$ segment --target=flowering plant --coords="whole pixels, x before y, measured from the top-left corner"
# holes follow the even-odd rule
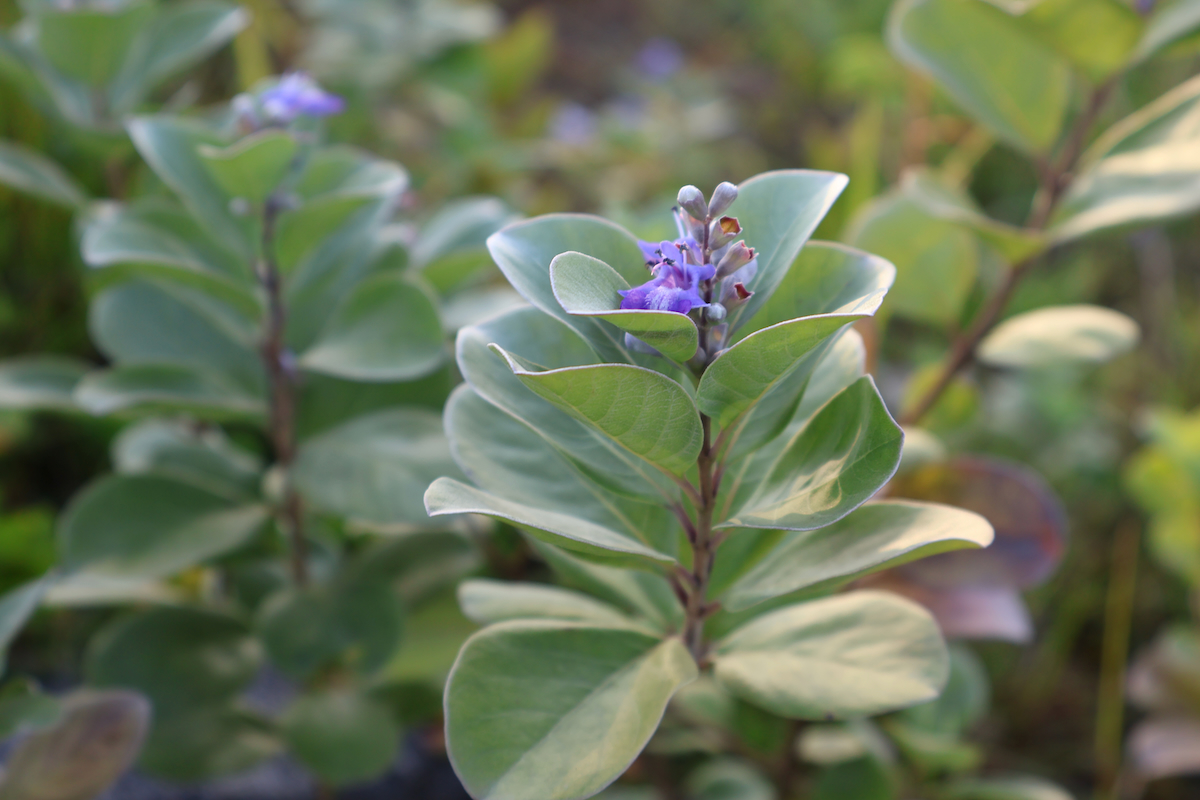
[[[555,214],[511,225],[489,238],[489,249],[511,283],[532,304],[459,332],[456,357],[466,381],[447,403],[446,428],[456,460],[473,484],[441,477],[425,493],[430,515],[479,513],[519,526],[571,589],[473,579],[459,589],[466,615],[488,626],[465,643],[447,683],[446,700],[448,752],[467,789],[476,797],[550,800],[593,796],[621,774],[654,735],[667,704],[715,692],[791,719],[844,719],[906,706],[936,697],[949,672],[946,649],[930,614],[907,600],[876,591],[833,592],[858,576],[930,553],[989,544],[993,530],[981,516],[948,506],[905,501],[867,502],[897,469],[903,436],[863,368],[862,342],[852,325],[875,313],[894,277],[892,264],[861,251],[807,239],[846,183],[841,174],[784,170],[721,186],[707,203],[693,186],[679,192],[678,240],[648,245],[601,218]]]

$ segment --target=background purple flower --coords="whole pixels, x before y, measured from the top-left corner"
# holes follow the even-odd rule
[[[345,103],[341,97],[325,91],[307,73],[293,72],[283,76],[276,85],[265,91],[260,96],[259,101],[266,116],[273,121],[288,124],[301,115],[321,117],[342,113]]]
[[[684,62],[684,54],[679,44],[673,40],[665,37],[655,37],[647,41],[636,57],[636,67],[643,76],[654,82],[658,82],[668,79],[682,67]]]

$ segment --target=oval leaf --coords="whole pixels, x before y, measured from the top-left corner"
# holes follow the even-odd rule
[[[664,311],[620,310],[621,297],[617,292],[630,289],[630,284],[618,273],[602,261],[582,253],[568,252],[555,257],[550,266],[550,277],[554,295],[565,311],[572,315],[603,319],[658,350],[667,357],[682,363],[695,356],[698,346],[698,333],[694,322],[685,314]]]
[[[425,493],[425,506],[431,517],[453,514],[477,513],[495,517],[550,535],[546,540],[554,544],[589,555],[604,558],[614,553],[646,558],[663,563],[674,563],[674,558],[651,548],[626,535],[570,514],[515,502],[483,492],[453,479],[443,477],[436,480]]]
[[[338,377],[366,381],[392,381],[411,380],[430,373],[441,363],[444,356],[442,331],[435,300],[428,291],[399,274],[380,274],[362,281],[338,306],[315,343],[299,359],[306,369]]]
[[[587,623],[617,628],[634,625],[633,621],[612,606],[579,593],[549,585],[481,579],[473,579],[462,582],[458,589],[458,599],[464,615],[469,619],[483,625],[519,619],[551,619]]]
[[[535,365],[493,344],[491,348],[504,358],[513,372],[530,390],[572,416],[604,434],[634,454],[670,473],[682,474],[694,465],[702,445],[703,433],[696,405],[683,387],[660,373],[630,365],[606,364],[539,371]]]
[[[68,411],[77,409],[73,396],[74,389],[87,371],[87,364],[64,358],[35,356],[14,359],[0,362],[0,408],[21,410],[44,409]]]
[[[112,476],[99,480],[73,499],[60,522],[59,536],[64,566],[68,569],[85,569],[117,576],[156,577],[170,575],[241,546],[260,529],[269,516],[266,507],[257,504],[243,505],[202,488],[163,477],[147,476]]]
[[[887,712],[936,698],[949,674],[949,657],[934,620],[918,605],[886,593],[862,591],[790,606],[753,619],[719,642],[712,656],[716,677],[738,696],[771,712],[791,718],[821,720],[867,716]]]
[[[987,520],[975,513],[945,505],[898,501],[886,501],[866,505],[836,523],[816,530],[790,532],[733,586],[723,601],[724,607],[734,611],[742,610],[760,602],[835,578],[852,576],[897,565],[949,550],[985,547],[992,542],[993,530]]]
[[[309,503],[324,512],[345,517],[360,527],[385,529],[399,525],[430,525],[421,497],[432,480],[440,476],[456,473],[438,414],[425,409],[396,408],[358,417],[303,443],[291,470],[291,478]]]
[[[849,178],[837,173],[807,170],[782,170],[763,173],[740,184],[738,196],[728,213],[737,217],[744,231],[746,243],[757,251],[758,272],[746,287],[755,294],[729,316],[730,331],[734,331],[757,314],[783,280],[804,245],[846,186]]]
[[[969,114],[1007,142],[1027,152],[1042,153],[1050,149],[1058,137],[1070,99],[1071,80],[1070,67],[1067,61],[1024,31],[1013,17],[981,0],[903,0],[894,6],[887,29],[890,46],[900,59],[932,76]]]
[[[1103,307],[1087,305],[1047,307],[1020,314],[1001,323],[979,344],[978,359],[991,366],[1017,368],[1041,368],[1073,363],[1097,363],[1109,360],[1132,349],[1137,343],[1140,333],[1137,323],[1123,314]]]
[[[679,688],[697,678],[697,665],[678,639],[661,640],[634,631],[568,623],[522,621],[497,624],[474,635],[464,646],[449,677],[446,690],[447,748],[456,771],[471,795],[479,800],[519,797],[523,800],[571,800],[595,795],[624,772],[655,731],[670,698]]]
[[[798,530],[810,530],[828,525],[842,518],[874,495],[895,472],[902,450],[903,432],[891,417],[870,376],[864,376],[841,392],[808,422],[789,443],[748,501],[718,528],[741,527]]]
[[[244,199],[255,204],[263,202],[281,183],[292,164],[298,150],[298,144],[291,134],[284,130],[272,129],[250,135],[225,148],[202,144],[196,149],[216,183],[231,197]]]
[[[71,209],[81,209],[87,200],[86,193],[59,166],[36,151],[17,144],[0,142],[0,183]]]
[[[383,773],[396,757],[400,743],[400,730],[389,708],[381,702],[364,693],[345,689],[331,689],[303,695],[290,705],[281,719],[282,732],[291,752],[321,779],[335,785],[364,781]]]

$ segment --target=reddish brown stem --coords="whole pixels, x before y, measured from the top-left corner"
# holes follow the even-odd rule
[[[292,486],[287,472],[295,457],[295,432],[296,382],[295,371],[291,364],[285,341],[287,312],[283,299],[281,278],[274,256],[275,225],[280,209],[276,199],[272,197],[265,202],[263,217],[262,252],[258,275],[267,298],[267,316],[261,352],[268,381],[269,404],[268,411],[268,430],[276,461],[286,476],[283,495],[277,511],[277,518],[289,541],[291,570],[294,582],[301,587],[308,583],[308,549],[304,531],[304,520],[302,499]]]

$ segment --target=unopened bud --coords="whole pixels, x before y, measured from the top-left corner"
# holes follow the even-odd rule
[[[724,320],[727,315],[727,310],[721,303],[711,303],[705,310],[705,316],[710,322],[718,323]]]
[[[738,195],[738,189],[736,185],[728,182],[722,182],[716,188],[713,193],[709,203],[708,210],[709,214],[715,217],[720,215],[730,207]]]
[[[740,269],[754,259],[755,253],[753,249],[746,246],[744,242],[738,242],[729,248],[717,265],[716,276],[718,280],[727,277]]]
[[[727,310],[731,310],[741,305],[753,295],[753,292],[747,289],[743,283],[737,282],[725,289],[722,295],[721,302]]]
[[[709,242],[710,248],[715,249],[722,247],[732,241],[742,230],[736,218],[726,216],[712,222],[709,228]]]
[[[708,208],[701,191],[693,185],[687,185],[680,189],[677,198],[677,204],[696,220],[705,220],[708,215]]]

